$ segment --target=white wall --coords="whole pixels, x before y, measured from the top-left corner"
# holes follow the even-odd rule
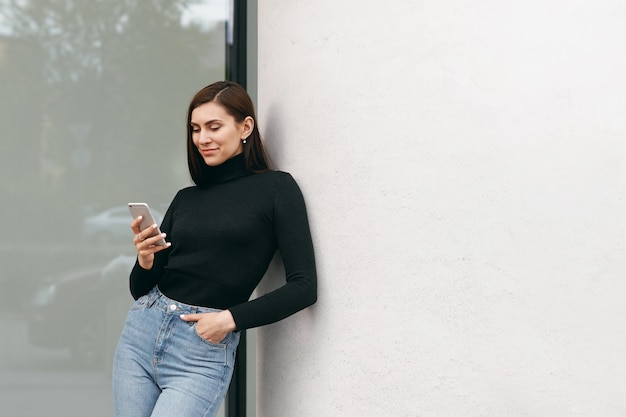
[[[625,260],[626,114],[625,8],[623,2],[566,0],[518,1],[408,0],[391,2],[263,0],[258,8],[258,104],[261,127],[280,167],[296,176],[306,196],[317,251],[320,283],[319,300],[315,307],[259,331],[258,374],[258,417],[355,416],[499,416],[626,416]]]

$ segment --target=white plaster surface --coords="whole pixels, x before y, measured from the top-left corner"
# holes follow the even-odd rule
[[[409,0],[378,2],[350,0],[283,1],[263,0],[258,5],[258,105],[260,125],[279,168],[292,173],[305,193],[318,258],[319,302],[312,308],[258,331],[258,417],[360,416],[429,417],[626,416],[626,263],[625,259],[626,147],[626,7],[623,1],[540,0],[522,1]],[[264,288],[270,288],[282,279],[277,268]]]

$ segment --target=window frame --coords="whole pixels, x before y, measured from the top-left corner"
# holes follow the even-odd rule
[[[229,19],[226,30],[226,80],[235,81],[247,89],[247,0],[230,0],[230,10]],[[247,417],[247,343],[246,331],[244,329],[241,333],[232,379],[225,400],[225,411],[226,417]]]

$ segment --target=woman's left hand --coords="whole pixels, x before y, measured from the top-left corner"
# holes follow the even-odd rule
[[[181,319],[187,322],[196,322],[196,331],[199,336],[212,343],[217,344],[223,340],[229,332],[236,330],[236,325],[232,316],[229,310],[222,310],[224,311],[213,313],[205,313],[180,315]]]

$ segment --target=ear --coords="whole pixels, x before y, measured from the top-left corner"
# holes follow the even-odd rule
[[[248,116],[244,119],[243,124],[243,128],[241,132],[242,137],[240,138],[244,139],[248,138],[252,132],[254,127],[254,119],[250,116]]]

